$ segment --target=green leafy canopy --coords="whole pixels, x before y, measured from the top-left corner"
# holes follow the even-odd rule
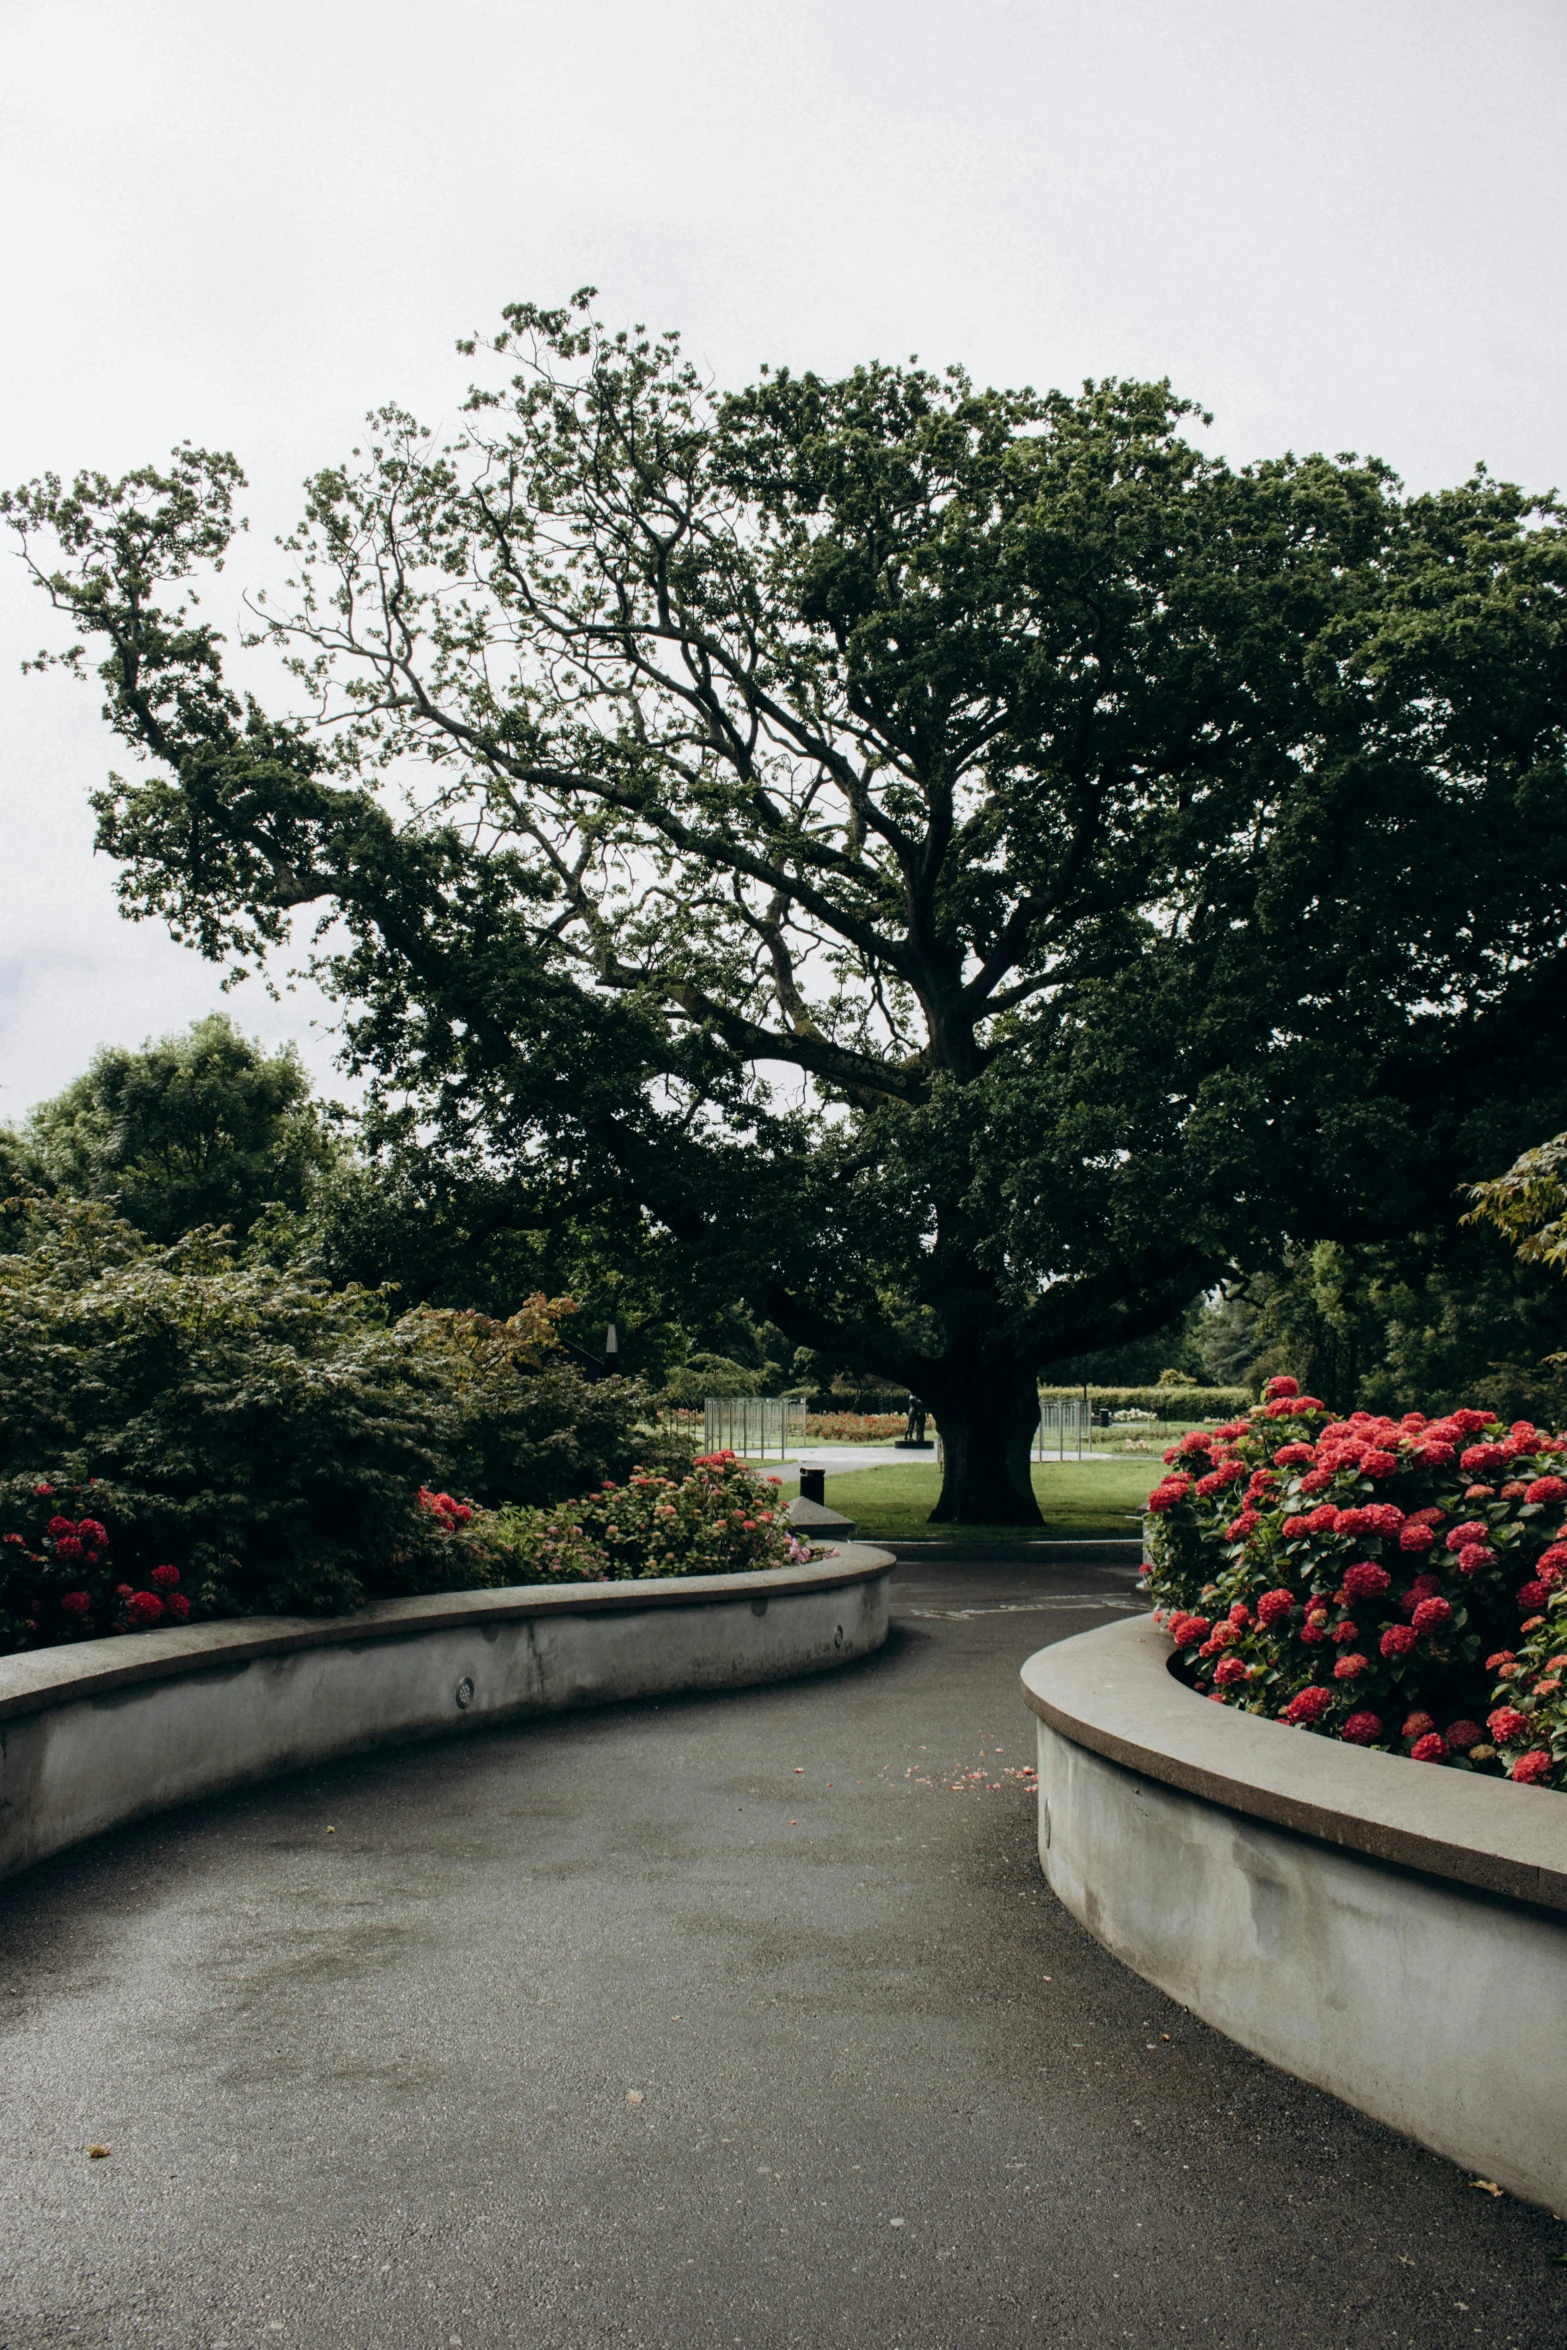
[[[496,336],[463,346],[480,370],[457,430],[442,437],[387,407],[349,461],[313,477],[286,598],[257,616],[302,688],[300,712],[279,720],[236,698],[186,583],[227,548],[240,475],[232,457],[183,448],[167,471],[33,483],[2,502],[43,587],[100,649],[111,723],[150,763],[98,797],[101,844],[122,862],[124,900],[219,957],[265,950],[304,906],[347,928],[323,949],[360,1063],[446,1147],[550,1162],[577,1197],[651,1214],[713,1291],[745,1295],[793,1340],[917,1386],[942,1413],[952,1508],[997,1520],[1001,1483],[1030,1515],[1019,1449],[1039,1366],[1160,1327],[1239,1258],[1285,1241],[1393,1229],[1557,1119],[1567,836],[1562,824],[1564,532],[1557,507],[1487,478],[1414,499],[1379,462],[1292,456],[1236,470],[1185,437],[1195,410],[1163,384],[1092,382],[1077,396],[977,389],[961,372],[867,364],[835,383],[780,370],[718,395],[665,336],[602,329],[582,296],[561,310],[514,305]]]

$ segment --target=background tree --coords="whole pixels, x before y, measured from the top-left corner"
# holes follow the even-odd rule
[[[266,1204],[293,1211],[303,1207],[313,1183],[340,1155],[340,1146],[291,1044],[269,1055],[220,1013],[135,1052],[113,1046],[99,1051],[84,1074],[29,1117],[25,1134],[47,1184],[74,1197],[111,1201],[126,1220],[155,1241],[167,1241],[200,1225],[228,1225],[243,1239]]]
[[[324,975],[354,1007],[351,1050],[436,1148],[537,1167],[667,1234],[695,1291],[746,1300],[794,1343],[918,1390],[939,1413],[948,1470],[937,1517],[1033,1522],[1027,1455],[1041,1368],[1160,1329],[1214,1282],[1292,1241],[1373,1240],[1448,1213],[1453,1185],[1564,1115],[1563,533],[1556,508],[1486,479],[1411,500],[1379,463],[1288,458],[1236,472],[1181,437],[1190,408],[1161,384],[1091,383],[1079,397],[975,390],[964,376],[868,365],[836,384],[780,373],[716,399],[667,339],[601,333],[579,301],[570,311],[509,310],[459,431],[444,442],[389,408],[352,459],[312,482],[290,603],[269,622],[315,712],[281,721],[235,699],[183,581],[228,545],[236,462],[185,448],[166,471],[35,483],[4,501],[43,587],[103,649],[110,723],[152,766],[98,796],[101,844],[124,862],[124,901],[220,957],[266,950],[307,905],[348,931]]]

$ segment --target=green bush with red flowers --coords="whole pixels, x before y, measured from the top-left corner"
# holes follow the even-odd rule
[[[761,1477],[729,1450],[698,1456],[683,1475],[638,1467],[624,1482],[605,1480],[597,1491],[551,1509],[509,1509],[479,1514],[469,1532],[497,1569],[497,1579],[515,1583],[724,1574],[788,1566],[821,1555],[794,1537],[776,1477]]]
[[[1168,1473],[1149,1499],[1149,1589],[1190,1685],[1214,1701],[1362,1746],[1535,1785],[1567,1790],[1567,1439],[1475,1409],[1392,1420],[1359,1411],[1343,1419],[1287,1378],[1270,1380],[1261,1405],[1212,1432],[1196,1431],[1165,1453]]]

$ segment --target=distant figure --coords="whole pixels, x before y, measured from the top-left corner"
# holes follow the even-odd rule
[[[927,1411],[920,1397],[912,1395],[908,1398],[906,1427],[902,1443],[910,1447],[924,1446]]]

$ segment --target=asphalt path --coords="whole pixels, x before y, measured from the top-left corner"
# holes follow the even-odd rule
[[[1053,1901],[1038,1870],[1020,1660],[1128,1604],[1126,1569],[923,1556],[900,1572],[886,1653],[845,1673],[738,1696],[626,1707],[338,1766],[178,1813],[47,1864],[0,1891],[0,2345],[189,2350],[499,2350],[1074,2350],[1122,2345],[1558,2350],[1567,2339],[1567,2224],[1471,2187],[1461,2172],[1240,2052],[1119,1967]]]

